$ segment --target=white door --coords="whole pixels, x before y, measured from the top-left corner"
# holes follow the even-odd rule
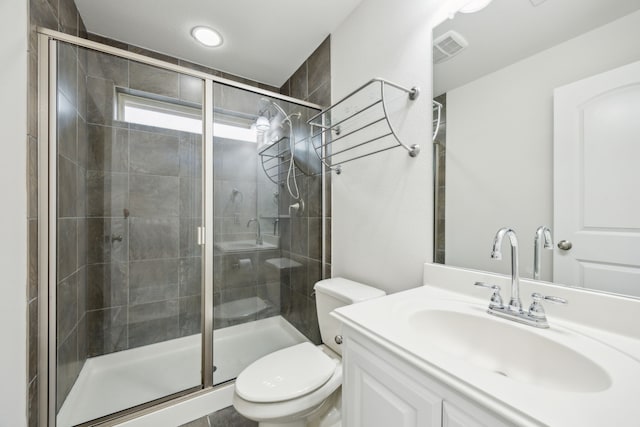
[[[555,89],[554,94],[554,223],[556,243],[563,242],[554,251],[554,282],[618,293],[640,296],[640,61]]]

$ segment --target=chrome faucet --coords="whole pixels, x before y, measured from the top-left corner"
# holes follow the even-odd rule
[[[251,223],[254,222],[256,223],[256,244],[258,245],[262,245],[263,243],[263,239],[261,233],[260,223],[258,219],[256,218],[251,218],[247,223],[247,228],[250,227]]]
[[[514,230],[510,228],[501,228],[496,234],[494,238],[493,247],[491,254],[491,258],[497,260],[502,260],[502,254],[501,250],[503,239],[507,234],[511,247],[511,297],[509,302],[508,309],[516,313],[522,313],[522,303],[519,294],[519,273],[518,250],[518,241]]]
[[[540,226],[536,231],[534,242],[534,255],[533,280],[540,280],[541,260],[541,252],[542,248],[551,250],[553,247],[553,242],[550,229],[545,226]]]
[[[493,291],[487,312],[493,315],[525,324],[541,328],[549,328],[544,309],[542,306],[542,301],[549,301],[560,304],[567,304],[566,300],[558,297],[546,296],[536,293],[532,293],[532,302],[527,313],[523,311],[519,293],[519,280],[518,247],[517,239],[514,230],[507,228],[501,228],[497,233],[494,239],[491,258],[499,260],[502,259],[501,247],[505,235],[508,236],[511,246],[512,269],[511,280],[511,298],[508,306],[504,306],[500,292],[500,286],[476,281],[475,286],[489,288]],[[537,230],[546,239],[544,230],[542,227]],[[549,238],[549,242],[551,241],[549,232]]]

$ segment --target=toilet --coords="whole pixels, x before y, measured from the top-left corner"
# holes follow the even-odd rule
[[[336,308],[385,295],[385,292],[363,284],[342,278],[333,278],[317,282],[314,286],[318,319],[323,344],[316,346],[309,342],[298,344],[267,355],[256,361],[242,371],[236,379],[233,401],[233,405],[240,414],[247,418],[258,422],[260,427],[337,427],[341,425],[340,419],[342,374],[341,349],[335,338],[340,335],[340,322],[329,315]]]

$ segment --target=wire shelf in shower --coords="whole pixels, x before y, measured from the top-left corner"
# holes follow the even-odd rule
[[[263,170],[269,180],[275,184],[281,185],[286,181],[291,160],[291,155],[288,137],[283,137],[278,140],[262,147],[257,151],[260,157]],[[305,175],[296,168],[294,168],[296,178]]]
[[[395,105],[398,100],[404,102],[399,108],[407,108],[406,100],[413,101],[419,96],[418,87],[407,88],[381,78],[374,78],[307,121],[312,130],[309,139],[317,156],[325,166],[340,173],[343,164],[365,157],[395,148],[403,147],[411,157],[416,157],[421,150],[417,144],[407,145],[401,141],[390,119],[390,101]],[[394,94],[388,93],[390,87]]]

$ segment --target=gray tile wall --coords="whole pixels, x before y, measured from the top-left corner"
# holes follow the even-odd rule
[[[246,227],[247,220],[256,216],[256,181],[257,159],[254,144],[215,138],[214,143],[215,200],[214,204],[215,228],[214,232],[216,239],[225,240],[250,239],[255,236],[255,231]],[[216,320],[213,325],[216,329],[279,314],[279,289],[274,290],[274,279],[279,288],[279,274],[275,274],[264,265],[264,260],[280,256],[278,252],[259,252],[226,255],[216,251],[214,255],[214,305],[249,297],[258,296],[270,303],[270,308],[253,316],[233,321]],[[191,256],[192,261],[182,259],[179,266],[180,276],[178,318],[180,336],[199,331],[200,323],[200,286],[195,284],[200,278],[201,261],[194,261],[189,249],[193,249],[195,234],[181,233],[189,224],[189,219],[180,219],[180,252]],[[278,93],[278,88],[219,71],[89,33],[88,39],[166,61]],[[260,96],[238,89],[215,84],[214,99],[215,105],[234,111],[254,112]],[[201,102],[201,89],[196,79],[182,77],[177,86],[160,84],[170,91],[164,95],[170,95],[178,90],[182,99],[192,102]],[[237,188],[243,192],[241,207],[229,198],[232,188]],[[114,312],[113,324],[116,331],[124,328],[123,314]],[[253,267],[248,271],[236,269],[240,259],[251,259]],[[133,80],[130,84],[138,84],[137,89],[150,89],[149,82]],[[186,185],[198,185],[199,178],[190,182],[181,178],[181,192]],[[176,310],[165,305],[155,307],[160,310]],[[144,231],[145,224],[140,223],[139,231]],[[120,336],[117,332],[110,335],[115,339]],[[132,152],[131,162],[137,162]]]
[[[87,126],[85,117],[86,101],[83,85],[86,78],[86,57],[83,51],[71,45],[60,43],[58,53],[59,58],[58,67],[57,118],[58,145],[57,164],[58,176],[57,209],[58,222],[57,299],[57,407],[60,408],[77,378],[86,360],[86,327],[87,256],[86,183],[87,154],[84,144]]]
[[[327,205],[325,218],[322,214],[322,176],[303,176],[300,180],[301,195],[308,207],[302,216],[292,215],[290,220],[281,222],[281,237],[283,256],[297,261],[302,266],[283,271],[281,279],[281,314],[300,331],[317,344],[321,343],[315,300],[312,296],[313,286],[317,281],[330,276],[331,244],[331,198],[330,187],[331,173],[327,171],[325,184]],[[280,89],[282,94],[309,101],[325,107],[331,105],[330,35],[320,45],[306,61],[300,66]],[[281,191],[279,211],[281,215],[287,215],[289,206],[293,201],[286,191]],[[326,223],[326,233],[327,263],[322,263],[322,222]],[[314,152],[308,155],[315,156]]]
[[[259,184],[264,176],[257,152],[256,143],[214,137],[214,241],[256,240],[256,223],[246,226],[249,220],[266,214],[258,200],[266,189]],[[269,259],[280,257],[280,250],[226,253],[215,249],[214,256],[214,330],[280,314],[279,273],[273,270],[264,262]],[[252,115],[256,114],[263,96],[236,88],[216,83],[214,87],[214,104],[216,108]],[[267,309],[242,318],[230,319],[218,318],[221,304],[252,297],[259,297],[269,305]],[[263,236],[274,233],[261,218]],[[278,190],[276,186],[271,192]]]
[[[94,51],[87,51],[86,95],[87,99],[87,138],[85,142],[87,155],[86,189],[87,271],[86,308],[87,336],[87,356],[92,357],[198,333],[200,329],[200,309],[201,251],[196,242],[196,229],[201,223],[201,135],[131,124],[116,120],[113,115],[114,88],[134,89],[180,101],[195,99],[201,102],[202,82],[197,79]]]
[[[258,296],[270,304],[270,309],[252,316],[232,321],[217,319],[215,329],[274,315],[281,314],[314,342],[320,342],[315,303],[311,295],[313,284],[322,278],[322,176],[299,176],[298,182],[306,207],[303,215],[290,217],[289,206],[294,202],[283,184],[270,187],[264,175],[254,144],[216,138],[214,142],[215,180],[215,227],[214,235],[216,240],[255,240],[255,226],[245,227],[249,218],[265,215],[265,203],[270,203],[269,194],[277,192],[277,211],[266,214],[279,216],[280,250],[231,254],[217,252],[214,258],[214,300],[216,305],[244,298]],[[303,80],[305,91],[311,91],[314,102],[329,103],[330,89],[329,39],[327,39],[301,67],[294,75],[304,77],[287,81],[283,88],[287,89],[292,85],[300,98],[310,100],[308,92],[302,95],[297,85]],[[260,104],[260,96],[222,85],[215,85],[214,103],[223,109],[255,114]],[[280,102],[284,108],[301,112],[302,116],[295,127],[296,139],[302,139],[309,129],[302,124],[316,111],[302,107],[292,106]],[[288,257],[301,265],[291,269],[279,270],[264,262],[269,258]],[[261,218],[262,234],[273,234],[273,219]],[[250,265],[239,268],[241,260],[250,260]],[[239,190],[242,194],[233,196],[233,189]],[[330,265],[326,263],[324,271],[330,271]],[[330,218],[324,220],[330,225]]]
[[[195,333],[200,330],[200,278],[201,264],[194,229],[200,222],[200,202],[192,195],[200,191],[200,136],[129,126],[112,120],[113,84],[179,97],[193,102],[201,100],[201,81],[104,55],[62,44],[59,50],[60,59],[58,109],[59,230],[58,337],[58,408],[62,405],[77,377],[87,356],[94,356]],[[30,297],[29,400],[35,406],[37,396],[36,376],[38,327],[37,272],[37,218],[30,220]],[[37,141],[30,137],[30,216],[37,215]],[[30,423],[37,421],[37,406],[30,407]]]
[[[280,89],[272,86],[251,80],[201,65],[153,51],[147,49],[104,37],[96,34],[88,33],[88,39],[107,45],[126,50],[170,63],[201,71],[207,73],[252,86],[278,93]],[[180,82],[183,89],[191,83],[185,80]],[[189,99],[190,101],[197,102],[201,100],[199,94],[196,98]]]
[[[37,177],[38,167],[37,110],[38,85],[37,76],[38,64],[36,27],[43,27],[82,37],[86,37],[86,30],[83,22],[77,11],[73,0],[29,0],[30,30],[29,38],[28,91],[27,99],[28,115],[28,131],[27,135],[28,153],[27,179],[29,192],[28,199],[28,281],[27,285],[28,311],[28,370],[27,374],[28,390],[28,420],[30,426],[36,426],[38,422],[37,396],[38,392],[38,350],[37,345],[40,333],[38,323],[38,186]],[[75,199],[72,195],[72,191],[83,192],[82,179],[72,177],[74,172],[81,174],[82,166],[74,156],[74,120],[81,138],[83,129],[82,119],[78,120],[71,111],[77,112],[78,106],[83,104],[83,92],[81,87],[73,88],[73,84],[79,75],[70,70],[69,79],[60,83],[66,84],[63,101],[69,110],[63,136],[68,145],[61,147],[61,155],[58,159],[65,173],[65,179],[69,186],[68,191],[59,195],[65,199],[59,201],[61,212],[66,215],[81,215],[64,217],[67,228],[72,229],[71,224],[75,223],[76,227],[75,233],[77,250],[82,252],[83,246],[78,244],[78,236],[83,236],[82,204],[72,206]],[[76,258],[74,266],[68,258],[65,267],[67,271],[74,270],[67,281],[59,281],[58,286],[63,287],[64,295],[70,300],[62,302],[70,304],[72,310],[76,315],[75,322],[71,315],[65,318],[63,334],[67,332],[66,336],[60,338],[57,348],[64,377],[59,386],[63,389],[68,388],[68,382],[75,374],[82,362],[82,348],[84,341],[77,337],[85,335],[82,331],[85,323],[82,318],[82,295],[84,270],[81,259]],[[82,66],[74,62],[75,52],[66,51],[70,60],[68,64],[71,68],[78,65],[77,72],[82,76]],[[67,238],[66,242],[73,245],[72,239]],[[81,303],[74,303],[74,298]],[[76,296],[72,291],[75,287]]]

